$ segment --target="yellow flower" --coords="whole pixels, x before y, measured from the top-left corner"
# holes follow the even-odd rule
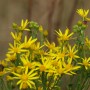
[[[89,9],[87,10],[81,9],[77,9],[77,11],[76,11],[83,19],[83,21],[90,21],[90,18],[87,18],[88,12],[89,14]]]
[[[59,60],[56,68],[55,69],[55,74],[60,76],[65,73],[66,75],[65,68],[64,69],[63,64],[61,60]]]
[[[12,54],[8,53],[5,55],[7,56],[5,60],[13,62],[14,61],[17,59],[16,54],[17,53]]]
[[[37,80],[38,79],[37,72],[36,74],[35,70],[30,70],[29,72],[28,68],[26,69],[25,70],[22,74],[17,74],[19,73],[11,72],[16,76],[12,78],[19,80],[17,81],[17,85],[21,84],[20,85],[20,90],[23,89],[27,89],[28,87],[31,88],[35,87],[35,84],[33,80]]]
[[[64,35],[61,31],[60,29],[59,32],[57,30],[56,32],[58,36],[58,40],[62,41],[66,41],[71,39],[69,38],[75,33],[70,33],[69,35],[69,29],[68,28],[66,29]]]
[[[37,61],[36,66],[39,66],[37,67],[40,71],[41,72],[49,72],[52,68],[51,62],[49,58],[47,57],[45,57],[41,56],[41,63],[38,62]]]
[[[26,52],[28,50],[23,49],[23,45],[17,44],[15,41],[13,46],[11,43],[9,43],[10,47],[8,50],[10,51],[7,53],[17,53]]]
[[[78,58],[80,57],[75,54],[78,52],[78,50],[75,50],[76,46],[75,44],[72,48],[70,47],[72,46],[68,45],[69,48],[67,56],[72,59]]]
[[[30,47],[30,49],[34,50],[35,52],[41,49],[41,47],[42,49],[44,45],[40,45],[40,42],[35,42],[37,43],[33,43]]]
[[[43,32],[43,27],[41,25],[39,28],[40,33],[41,32]]]
[[[6,60],[0,60],[0,65],[3,65],[5,68],[7,65],[7,64]]]
[[[58,60],[54,59],[56,60],[52,60],[51,62],[54,67],[57,67],[58,65]]]
[[[44,36],[47,36],[48,35],[48,31],[46,30],[44,30],[43,33]]]
[[[2,76],[6,74],[5,66],[7,66],[6,62],[3,60],[1,60],[0,63],[0,76]]]
[[[11,76],[7,75],[6,78],[7,81],[13,80],[13,78]]]
[[[21,73],[23,71],[24,67],[20,66],[16,66],[12,63],[9,63],[9,67],[6,67],[5,70],[9,73],[16,72],[17,73]]]
[[[35,66],[36,63],[35,62],[31,62],[31,60],[29,60],[29,59],[26,55],[26,57],[21,56],[21,58],[20,58],[25,68],[34,69],[36,65]]]
[[[52,50],[55,49],[55,43],[54,42],[50,43],[47,39],[45,43],[44,42],[45,46],[46,46],[50,49]]]
[[[63,47],[62,51],[61,48],[57,47],[56,46],[54,51],[49,51],[47,55],[51,57],[53,58],[51,59],[60,60],[62,59],[63,61],[66,55],[67,50],[65,49],[67,48]]]
[[[22,33],[20,32],[18,33],[14,32],[16,33],[11,32],[11,34],[14,40],[18,42],[20,42],[22,35]]]
[[[31,30],[27,28],[28,23],[29,24],[28,20],[24,20],[26,21],[22,20],[21,22],[21,26],[19,28],[20,31],[26,30],[29,31]]]
[[[37,38],[36,39],[32,39],[32,38],[31,36],[28,40],[27,36],[25,36],[24,40],[24,44],[23,42],[22,45],[24,48],[30,48],[31,45],[36,42]]]
[[[70,60],[66,63],[65,61],[59,60],[58,63],[57,67],[55,69],[55,76],[59,76],[58,75],[60,76],[64,74],[71,75],[76,73],[72,71],[75,70],[76,70],[80,68],[79,66],[74,66],[70,63],[73,61]]]
[[[85,41],[86,47],[87,45],[90,49],[90,41],[86,36]]]
[[[4,71],[0,71],[0,76],[2,76],[6,74],[6,72]]]
[[[65,67],[65,73],[70,75],[74,74],[76,74],[72,71],[77,70],[81,67],[80,66],[74,65],[72,63],[72,59],[69,59],[69,57],[66,63],[64,60],[63,65],[64,69]]]
[[[64,57],[65,59],[67,49],[64,47],[63,47],[62,51],[61,49],[57,51],[59,52],[55,53],[56,55],[56,59],[60,59],[64,60]]]
[[[90,57],[88,58],[86,58],[86,57],[81,59],[83,60],[82,63],[77,63],[83,65],[87,71],[88,68],[90,68]]]

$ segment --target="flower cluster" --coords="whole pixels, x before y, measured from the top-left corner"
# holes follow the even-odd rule
[[[85,88],[83,86],[89,81],[87,81],[90,76],[90,57],[88,52],[90,51],[90,40],[86,37],[84,32],[88,25],[82,22],[87,21],[87,23],[90,19],[86,17],[89,11],[89,10],[78,9],[77,12],[83,19],[83,20],[78,22],[73,28],[73,32],[70,32],[70,31],[67,27],[64,33],[59,29],[59,30],[55,31],[57,38],[58,44],[56,44],[53,42],[49,42],[47,38],[48,33],[46,29],[45,31],[42,26],[37,24],[37,23],[32,21],[30,22],[27,20],[22,20],[20,26],[15,23],[14,22],[13,27],[14,31],[10,33],[14,41],[11,43],[9,43],[9,47],[10,46],[7,53],[6,52],[6,57],[4,60],[0,61],[0,80],[2,80],[6,79],[6,85],[5,83],[6,89],[4,90],[12,90],[15,88],[19,90],[61,90],[61,84],[60,86],[61,80],[61,78],[66,75],[67,75],[74,78],[76,75],[78,78],[76,82],[75,81],[77,87],[74,89],[72,85],[74,84],[71,80],[70,84],[68,86],[69,89],[68,90],[81,90]],[[70,41],[72,40],[77,43],[72,44],[71,45],[71,43]],[[81,78],[84,76],[86,78]],[[28,32],[29,33],[24,33],[24,32]],[[0,82],[3,84],[5,84],[1,82],[3,81]]]

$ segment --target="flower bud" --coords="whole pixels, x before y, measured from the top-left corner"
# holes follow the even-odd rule
[[[80,26],[82,25],[82,21],[78,21],[77,25]]]
[[[85,30],[87,26],[88,25],[83,24],[82,26],[83,27],[81,28]]]

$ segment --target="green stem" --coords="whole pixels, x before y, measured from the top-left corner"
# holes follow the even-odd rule
[[[7,82],[7,90],[12,90],[12,86],[11,81],[9,82]]]
[[[74,77],[75,76],[70,76],[70,82],[69,80],[68,90],[73,90],[73,85],[72,81]]]
[[[40,34],[40,44],[43,45],[44,41],[44,37],[42,31]]]
[[[58,85],[61,80],[61,76],[58,76],[58,77],[55,81],[51,89],[52,90],[53,90],[54,86],[58,86]],[[59,86],[60,88],[61,83]]]
[[[1,78],[0,76],[0,88],[3,90],[13,90],[9,88],[6,86],[5,80],[4,82],[3,78],[5,77]]]
[[[83,90],[88,90],[88,89],[90,86],[90,79],[88,78],[85,83],[84,88],[83,86]]]
[[[20,58],[18,53],[16,54],[17,58],[15,62],[15,64],[17,67],[20,63],[18,62],[20,62]]]
[[[42,72],[42,80],[43,90],[46,90],[46,77],[45,72]]]
[[[81,90],[81,81],[82,83],[81,77],[81,73],[80,73],[77,78],[76,86],[74,87],[76,87],[75,90]]]
[[[49,90],[50,87],[52,83],[53,79],[53,75],[52,75],[49,80],[49,84],[48,85],[47,90]]]

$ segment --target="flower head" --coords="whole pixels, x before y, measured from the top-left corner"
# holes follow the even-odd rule
[[[89,49],[90,47],[90,41],[86,36],[85,40],[85,44]]]
[[[15,41],[13,46],[10,42],[9,46],[10,44],[9,52],[7,53],[17,53],[26,52],[28,50],[23,49],[23,45],[19,44],[18,45]]]
[[[76,45],[75,44],[72,48],[70,47],[72,46],[68,45],[69,48],[67,56],[72,59],[78,58],[80,57],[75,54],[78,52],[78,50],[75,50]]]
[[[11,32],[11,34],[14,40],[18,42],[20,42],[22,35],[22,33],[21,32],[17,33],[15,33]]]
[[[77,11],[76,11],[83,19],[83,21],[90,21],[90,17],[89,19],[87,16],[89,12],[89,8],[88,10],[81,9],[77,9]]]
[[[55,49],[55,43],[54,42],[50,43],[47,39],[45,43],[44,43],[46,47],[49,47],[47,48],[51,50]]]
[[[28,40],[27,36],[26,35],[24,39],[24,43],[22,43],[22,46],[25,48],[30,48],[31,45],[36,42],[37,38],[35,39],[34,40],[31,36]]]
[[[66,74],[73,75],[71,74],[75,74],[75,72],[74,71],[79,69],[81,67],[77,65],[73,65],[72,61],[73,60],[68,58],[67,62],[63,62],[63,66],[65,69]]]
[[[49,72],[52,68],[51,62],[49,58],[41,56],[41,63],[38,62],[37,64],[36,62],[36,66],[39,66],[37,67],[40,71],[41,72]]]
[[[70,40],[70,37],[75,33],[70,33],[69,35],[69,29],[68,28],[66,29],[64,35],[61,31],[60,29],[59,32],[57,30],[56,32],[58,36],[58,39],[61,41],[65,41]]]
[[[8,53],[6,55],[6,59],[4,60],[14,62],[17,58],[16,53],[12,54]]]
[[[2,75],[6,74],[5,66],[7,66],[7,64],[4,60],[0,60],[0,76],[4,76]]]
[[[37,72],[36,74],[35,70],[30,70],[29,72],[28,68],[26,69],[25,70],[22,74],[17,74],[19,73],[11,72],[16,76],[12,78],[19,80],[17,83],[18,86],[20,83],[20,90],[23,89],[25,89],[29,87],[29,88],[33,88],[35,85],[34,81],[32,81],[38,79]]]
[[[34,69],[35,68],[35,64],[37,63],[31,61],[26,55],[26,57],[22,56],[21,55],[21,60],[23,64],[23,65],[25,68]]]
[[[21,23],[21,25],[19,26],[15,23],[13,23],[13,28],[18,31],[22,31],[21,32],[25,30],[28,31],[29,31],[31,30],[27,27],[29,23],[28,20],[24,20],[26,21],[22,20]]]
[[[90,67],[90,57],[88,58],[84,57],[86,58],[82,58],[82,63],[78,63],[84,66],[86,70]]]

